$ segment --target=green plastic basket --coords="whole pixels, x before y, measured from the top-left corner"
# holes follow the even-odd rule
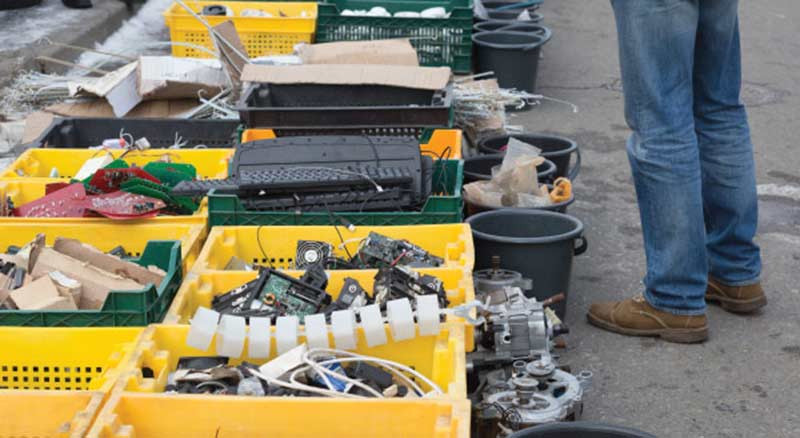
[[[130,260],[142,266],[156,266],[167,273],[160,285],[147,285],[143,290],[127,291],[112,291],[108,296],[101,310],[54,310],[40,311],[0,310],[0,326],[54,327],[58,326],[73,327],[108,327],[143,326],[162,321],[182,282],[181,241],[166,240],[148,242],[140,258]]]
[[[467,73],[471,72],[473,10],[472,0],[418,1],[330,0],[319,4],[316,37],[317,42],[353,41],[408,38],[417,51],[420,64],[424,66],[450,66],[455,73]],[[451,14],[449,18],[438,19],[426,18],[373,17],[363,16],[343,16],[339,14],[346,9],[353,10],[368,10],[375,6],[382,6],[391,13],[406,11],[419,12],[432,7],[443,7]]]
[[[354,225],[407,225],[457,223],[461,223],[463,202],[461,188],[463,181],[463,160],[439,160],[434,166],[434,192],[439,194],[430,196],[420,211],[406,212],[340,212],[329,214],[325,212],[306,212],[302,213],[246,210],[237,195],[219,195],[212,192],[208,195],[209,217],[209,226],[260,225],[331,225],[331,216],[335,217],[335,226],[340,224],[339,218],[345,218]]]

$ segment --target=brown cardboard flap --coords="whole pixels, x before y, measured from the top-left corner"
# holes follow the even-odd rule
[[[158,287],[165,276],[163,276],[151,271],[144,267],[121,259],[112,255],[106,254],[91,246],[74,239],[64,238],[59,237],[54,242],[53,249],[58,252],[88,263],[103,270],[123,277],[132,279],[138,283],[143,285],[151,283]]]
[[[172,99],[170,100],[154,100],[141,102],[135,108],[124,116],[131,118],[137,117],[146,118],[161,118],[176,117],[195,108],[200,103],[194,99]],[[113,110],[110,104],[103,99],[95,99],[91,101],[71,102],[59,103],[46,108],[45,111],[58,115],[69,117],[115,117]]]
[[[451,71],[449,67],[423,67],[372,65],[309,65],[287,66],[271,66],[247,64],[242,75],[242,81],[279,84],[311,84],[352,85],[357,84],[393,86],[417,89],[438,90],[446,87],[451,77]]]
[[[49,277],[45,276],[11,292],[10,297],[19,310],[78,310],[71,298],[63,297],[59,294],[53,281]]]
[[[39,256],[32,274],[34,278],[49,277],[49,273],[53,271],[59,271],[82,284],[83,290],[79,307],[83,309],[98,309],[102,307],[110,291],[115,290],[121,291],[140,290],[144,287],[135,281],[118,276],[56,251],[51,248],[45,248]]]
[[[197,58],[178,58],[167,56],[141,56],[136,70],[138,89],[139,101],[143,98],[148,100],[185,98],[196,97],[200,91],[204,92],[206,97],[211,97],[219,93],[228,82],[220,61]],[[132,109],[140,102],[136,102],[130,107]]]
[[[361,41],[350,41],[303,45],[298,48],[298,53],[304,64],[362,64],[419,66],[417,53],[408,39],[395,39],[393,40]]]

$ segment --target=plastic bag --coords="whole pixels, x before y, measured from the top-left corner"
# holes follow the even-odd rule
[[[472,204],[495,208],[499,208],[504,206],[502,200],[503,194],[499,187],[494,184],[490,181],[477,181],[463,186],[463,195],[465,200],[471,204]]]
[[[512,169],[517,161],[535,158],[540,156],[542,150],[532,145],[520,141],[513,137],[509,137],[509,141],[500,171],[502,172]]]

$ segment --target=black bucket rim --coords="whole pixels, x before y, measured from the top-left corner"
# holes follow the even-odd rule
[[[545,162],[541,164],[547,164],[548,168],[541,172],[537,171],[537,175],[540,179],[549,177],[556,173],[557,167],[554,162],[544,157]],[[485,154],[483,155],[478,155],[467,157],[463,159],[465,167],[467,161],[476,161],[480,159],[500,159],[502,163],[503,154]],[[478,180],[491,180],[492,175],[481,174],[466,170],[466,167],[464,170],[464,176],[468,175]]]
[[[538,49],[548,42],[552,35],[551,29],[544,27],[548,31],[543,35],[528,32],[506,31],[502,30],[479,32],[472,35],[473,44],[486,48],[502,50],[521,50],[526,51]],[[481,41],[478,39],[490,34],[508,34],[523,37],[528,37],[537,39],[537,42],[522,44],[498,44]]]
[[[492,21],[504,22],[509,24],[516,23],[540,23],[544,21],[544,15],[540,12],[534,12],[533,14],[529,14],[531,18],[530,20],[507,19],[497,18],[493,18],[491,17],[484,19],[474,15],[474,19],[477,24],[485,22]]]
[[[569,147],[563,150],[551,152],[542,151],[540,155],[546,158],[549,156],[558,156],[570,154],[576,151],[578,148],[577,142],[569,138],[559,135],[532,133],[522,132],[524,133],[519,133],[504,135],[497,135],[485,138],[480,141],[478,147],[479,151],[483,150],[486,151],[491,150],[491,153],[485,153],[482,155],[504,155],[506,151],[501,151],[493,149],[488,149],[483,145],[488,142],[505,138],[521,138],[526,136],[531,137],[548,138],[564,142],[570,145]]]
[[[472,235],[488,241],[503,243],[520,244],[544,244],[576,239],[582,236],[584,229],[583,223],[575,217],[568,214],[546,210],[531,208],[503,208],[479,213],[469,217],[465,220],[470,226]],[[575,225],[575,229],[571,231],[561,234],[543,237],[511,237],[492,235],[475,229],[472,225],[475,221],[482,219],[485,216],[495,215],[500,213],[516,215],[548,217],[568,220]]]
[[[505,26],[495,30],[502,31],[516,31],[533,34],[541,34],[546,35],[550,32],[549,28],[541,24],[527,21],[515,21]],[[526,27],[533,28],[537,28],[537,30],[515,30]]]
[[[490,32],[496,30],[512,25],[516,21],[500,20],[490,19],[484,21],[478,22],[473,25],[473,29],[474,33],[486,32]],[[483,29],[480,27],[484,25],[496,25],[500,26],[496,29]]]

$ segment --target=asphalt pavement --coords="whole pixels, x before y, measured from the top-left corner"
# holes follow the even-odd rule
[[[740,2],[744,71],[743,97],[748,107],[756,155],[761,214],[758,241],[763,251],[763,281],[770,305],[760,314],[745,317],[732,315],[712,306],[708,313],[712,338],[702,345],[676,345],[653,339],[624,337],[601,331],[587,324],[584,315],[592,301],[622,299],[641,292],[645,265],[640,221],[624,145],[629,132],[624,120],[615,26],[609,1],[559,0],[544,4],[545,24],[553,29],[553,39],[545,46],[539,74],[540,93],[577,104],[578,114],[561,104],[547,101],[532,111],[515,116],[511,123],[524,125],[528,131],[558,133],[579,141],[585,161],[576,185],[577,201],[569,210],[585,223],[590,250],[576,260],[568,303],[567,321],[572,329],[563,358],[575,370],[588,369],[594,372],[594,389],[587,397],[583,419],[606,421],[636,427],[666,438],[800,437],[800,189],[800,156],[797,145],[800,71],[800,4],[792,0]]]

